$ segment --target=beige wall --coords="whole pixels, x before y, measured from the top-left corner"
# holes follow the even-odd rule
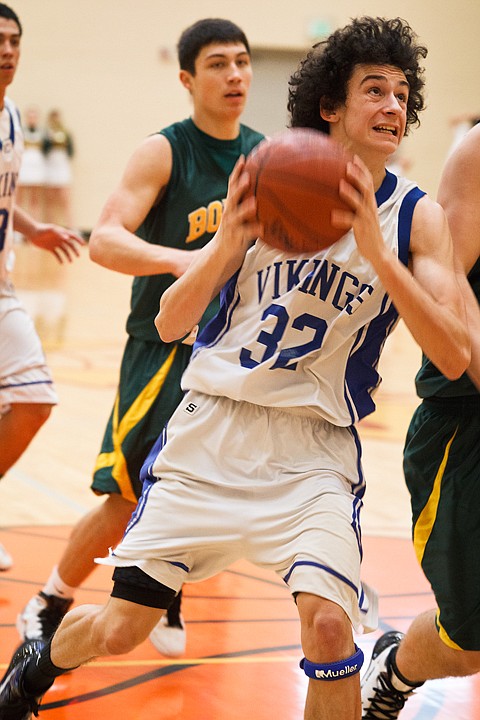
[[[480,65],[480,2],[476,0],[402,0],[376,0],[321,2],[310,0],[244,0],[240,3],[222,0],[11,0],[25,27],[20,69],[9,93],[22,110],[30,103],[38,104],[45,112],[53,107],[60,108],[76,140],[74,200],[76,224],[84,229],[92,226],[107,195],[115,185],[130,153],[144,136],[189,113],[188,97],[178,82],[175,43],[183,28],[201,17],[212,16],[228,17],[242,26],[253,46],[295,49],[311,46],[309,29],[313,20],[324,19],[333,27],[345,24],[351,17],[362,14],[405,17],[429,49],[427,60],[428,109],[424,112],[422,126],[406,141],[405,152],[414,161],[410,173],[428,192],[435,193],[439,175],[451,138],[448,121],[451,116],[467,111],[480,111],[478,80]]]

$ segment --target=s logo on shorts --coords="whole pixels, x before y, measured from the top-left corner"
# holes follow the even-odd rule
[[[196,411],[198,407],[195,403],[191,402],[184,408],[184,411],[190,414],[192,414]]]

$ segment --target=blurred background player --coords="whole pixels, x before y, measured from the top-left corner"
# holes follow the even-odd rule
[[[57,403],[57,397],[39,338],[32,321],[18,300],[10,276],[14,261],[13,240],[14,231],[36,246],[53,253],[59,262],[70,261],[77,255],[83,242],[79,236],[59,226],[41,223],[15,205],[15,193],[23,150],[23,137],[18,110],[14,104],[6,95],[6,90],[14,78],[19,60],[22,28],[16,13],[5,4],[0,3],[0,135],[0,174],[2,185],[0,197],[0,479],[20,457],[50,414],[53,406]],[[0,544],[0,570],[6,570],[12,565],[12,558]]]
[[[199,251],[212,237],[219,225],[229,176],[239,156],[247,154],[264,136],[240,124],[240,117],[245,106],[252,77],[249,44],[243,31],[229,20],[203,19],[186,29],[178,41],[180,80],[191,96],[193,109],[192,117],[178,122],[147,138],[131,156],[119,185],[108,200],[90,240],[90,254],[93,260],[110,269],[136,276],[132,288],[131,311],[127,321],[128,339],[121,365],[118,392],[95,468],[92,490],[107,495],[106,500],[77,523],[66,549],[42,591],[31,600],[19,616],[17,626],[22,637],[48,639],[71,604],[75,591],[95,568],[94,558],[105,554],[122,536],[142,489],[138,474],[151,447],[183,396],[179,381],[191,356],[191,345],[180,342],[163,343],[153,325],[161,295],[187,268]],[[185,630],[180,611],[181,593],[150,636],[159,652],[175,657],[185,650]]]
[[[43,149],[45,156],[45,185],[46,219],[51,222],[60,221],[69,227],[73,227],[73,221],[71,197],[72,175],[72,166],[71,161],[74,154],[74,147],[72,135],[65,126],[59,110],[55,109],[48,113],[43,142]]]

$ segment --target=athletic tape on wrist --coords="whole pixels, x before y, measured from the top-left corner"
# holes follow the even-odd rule
[[[364,661],[364,653],[355,645],[356,652],[350,657],[344,660],[331,663],[320,664],[311,662],[304,658],[300,661],[300,667],[303,669],[307,676],[313,679],[329,681],[344,679],[355,674],[359,673]]]

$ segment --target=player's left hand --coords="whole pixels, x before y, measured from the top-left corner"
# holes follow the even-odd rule
[[[55,256],[59,263],[70,262],[80,255],[79,249],[86,243],[79,234],[73,231],[55,224],[40,223],[36,232],[28,236],[28,241],[40,248],[49,251]]]

